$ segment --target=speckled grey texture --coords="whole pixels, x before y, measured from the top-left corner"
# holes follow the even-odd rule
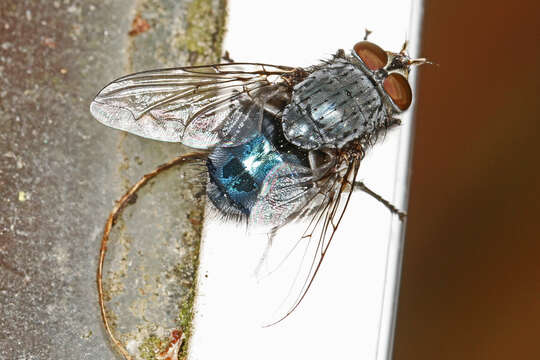
[[[206,61],[220,51],[219,30],[223,23],[224,10],[214,11],[216,27],[208,55],[190,45],[197,33],[197,23],[187,26],[186,12],[192,6],[212,11],[223,4],[217,1],[143,1],[127,0],[77,1],[63,0],[21,1],[0,1],[0,209],[0,359],[111,359],[116,358],[105,337],[97,303],[95,273],[102,228],[115,200],[142,175],[186,150],[178,144],[168,144],[142,139],[107,128],[93,119],[88,110],[89,103],[100,88],[115,78],[129,72],[152,68],[186,64],[187,60]],[[121,333],[132,332],[134,324],[146,326],[147,333],[160,326],[167,328],[177,326],[181,299],[190,290],[193,265],[184,261],[196,255],[203,204],[192,194],[201,189],[186,180],[196,169],[176,169],[160,175],[140,193],[137,202],[128,208],[111,237],[111,247],[106,269],[106,288],[112,291],[117,284],[126,291],[112,293],[111,310]],[[127,35],[136,12],[149,22],[150,30],[135,37]]]

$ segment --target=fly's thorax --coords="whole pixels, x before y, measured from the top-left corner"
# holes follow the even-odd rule
[[[285,136],[291,143],[308,150],[330,147],[341,148],[352,140],[371,136],[384,126],[390,114],[391,108],[389,108],[386,100],[377,87],[376,81],[363,69],[349,60],[337,58],[314,71],[304,80],[294,87],[291,102],[284,110],[282,118],[282,124]]]

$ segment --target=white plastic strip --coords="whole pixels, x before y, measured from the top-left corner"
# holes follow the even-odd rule
[[[268,284],[255,273],[267,242],[267,236],[246,232],[245,227],[209,219],[205,222],[199,272],[198,291],[195,304],[194,330],[189,353],[189,360],[233,359],[237,360],[292,359],[391,359],[399,284],[404,225],[382,205],[363,193],[358,192],[353,195],[351,202],[316,280],[303,302],[291,316],[273,327],[261,327],[276,318],[267,316],[268,300],[275,294],[287,294],[287,284],[276,282]],[[410,40],[409,54],[416,57],[420,31],[421,1],[339,1],[324,2],[275,0],[271,2],[230,0],[229,5],[230,22],[225,47],[235,61],[260,62],[294,66],[308,66],[328,57],[341,47],[348,52],[355,43],[363,38],[365,27],[373,31],[369,39],[387,50],[398,52],[406,39]],[[359,176],[367,185],[404,210],[406,206],[412,121],[412,109],[402,116],[403,125],[390,133],[368,153],[362,165]],[[283,230],[273,242],[278,245],[301,233],[303,226],[292,226]]]

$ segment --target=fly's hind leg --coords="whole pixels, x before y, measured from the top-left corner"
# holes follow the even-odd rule
[[[388,208],[393,214],[397,215],[400,220],[402,221],[406,218],[406,213],[403,212],[398,209],[391,203],[387,200],[370,189],[362,182],[361,181],[357,181],[352,185],[354,185],[353,189],[358,189],[368,194]]]

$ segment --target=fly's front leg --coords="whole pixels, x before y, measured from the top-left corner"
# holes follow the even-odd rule
[[[406,218],[406,213],[403,212],[398,209],[391,203],[387,200],[370,189],[362,182],[358,181],[353,183],[353,189],[358,189],[368,194],[388,208],[392,213],[397,215],[400,220],[402,221]]]

